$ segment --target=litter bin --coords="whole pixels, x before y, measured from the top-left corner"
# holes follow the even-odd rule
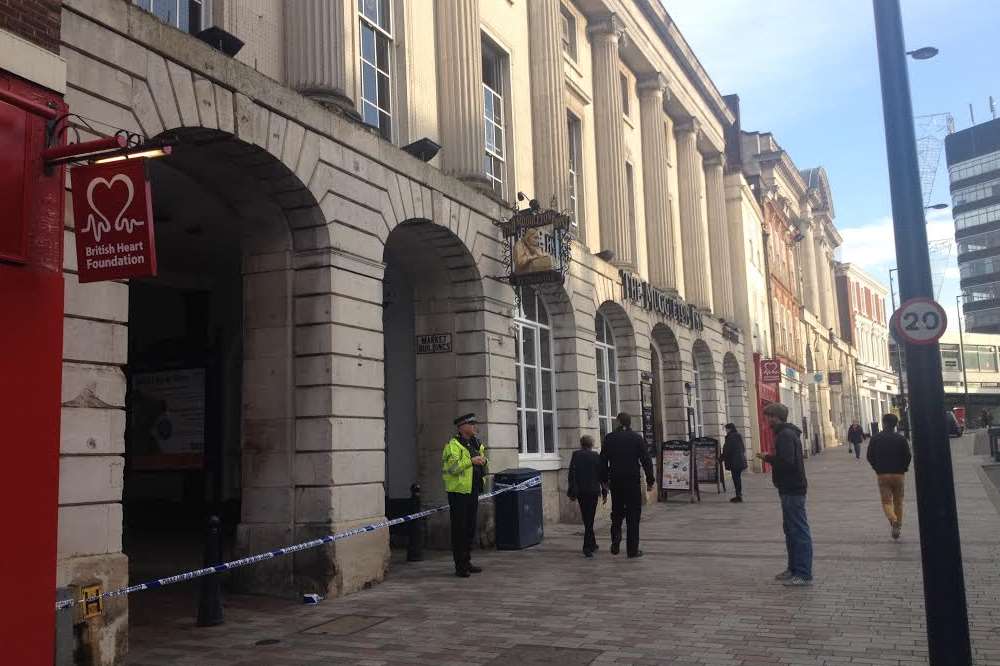
[[[527,548],[540,543],[543,537],[543,517],[541,484],[532,487],[503,493],[495,497],[495,535],[497,550],[514,550]],[[498,488],[502,485],[515,485],[541,475],[539,471],[529,468],[513,468],[504,470],[494,475],[494,485]]]

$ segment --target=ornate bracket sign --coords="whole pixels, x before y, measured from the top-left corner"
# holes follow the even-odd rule
[[[542,210],[534,200],[528,209],[516,210],[511,217],[496,224],[502,231],[505,239],[504,258],[508,268],[508,275],[500,278],[515,287],[563,282],[571,259],[570,231],[572,219],[569,215],[552,209]]]
[[[626,271],[619,270],[622,287],[622,300],[629,300],[633,302],[647,310],[655,312],[693,330],[699,331],[704,328],[701,315],[695,306],[684,302],[678,298],[672,297],[650,285],[646,282]]]
[[[79,279],[81,283],[156,275],[156,257],[153,228],[152,201],[145,159],[139,158],[78,167],[71,169],[72,194]]]

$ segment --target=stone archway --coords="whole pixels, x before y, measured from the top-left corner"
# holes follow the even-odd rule
[[[727,351],[723,359],[723,376],[725,392],[725,421],[733,423],[739,432],[746,435],[750,426],[747,411],[747,405],[746,386],[740,365],[735,354]]]
[[[663,323],[657,323],[652,330],[652,337],[660,359],[659,371],[663,432],[663,439],[686,439],[688,435],[687,410],[680,348],[676,336],[669,326]]]
[[[613,348],[615,352],[614,365],[609,364],[605,369],[609,387],[606,395],[606,415],[613,419],[616,412],[624,411],[632,416],[634,425],[638,422],[641,412],[641,390],[640,386],[642,365],[634,325],[623,307],[614,301],[606,301],[599,306],[595,315],[596,345],[600,351],[602,343],[602,336],[599,327],[602,321],[606,322],[606,331],[610,333],[610,341],[604,336],[605,344]],[[598,364],[598,394],[599,416],[601,413],[601,363],[599,359]],[[608,428],[610,424],[605,422],[604,427]],[[615,389],[610,388],[612,381]]]
[[[708,345],[704,340],[696,339],[692,348],[692,359],[695,375],[692,390],[694,413],[695,432],[696,436],[701,436],[721,438],[723,411],[722,394],[719,384],[719,374],[716,369],[714,358]]]

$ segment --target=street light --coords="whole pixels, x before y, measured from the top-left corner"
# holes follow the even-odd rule
[[[906,398],[903,371],[902,340],[896,339],[895,347],[897,360],[896,365],[898,380],[898,394],[899,408],[902,415],[902,425],[907,434],[910,432],[909,419],[909,411]],[[898,268],[893,268],[889,270],[890,289],[892,306],[894,314],[897,307],[895,289],[893,279],[893,273],[898,271]],[[896,336],[890,321],[890,334],[895,340]]]
[[[926,210],[943,210],[949,208],[949,205],[945,203],[938,203],[923,207]]]
[[[927,46],[910,51],[907,51],[906,54],[917,60],[926,60],[935,57],[939,52],[938,48]]]
[[[905,344],[919,522],[929,662],[934,666],[971,664],[972,656],[951,453],[944,409],[944,391],[939,344],[935,340],[927,344]],[[933,287],[907,67],[906,54],[918,59],[933,57],[938,50],[928,47],[906,52],[899,0],[873,0],[874,18],[883,107],[894,236],[902,302],[915,298],[934,299]]]
[[[966,363],[964,345],[963,322],[961,302],[964,296],[963,292],[956,295],[956,306],[958,321],[958,327],[960,342],[960,355],[963,380],[965,419],[966,428],[968,428],[970,422],[971,414],[969,407],[969,398]]]

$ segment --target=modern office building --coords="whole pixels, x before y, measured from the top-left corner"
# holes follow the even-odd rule
[[[1000,333],[1000,119],[995,119],[948,135],[945,142],[946,156],[950,180],[961,287],[965,295],[964,306],[967,330],[971,332],[986,333]]]

